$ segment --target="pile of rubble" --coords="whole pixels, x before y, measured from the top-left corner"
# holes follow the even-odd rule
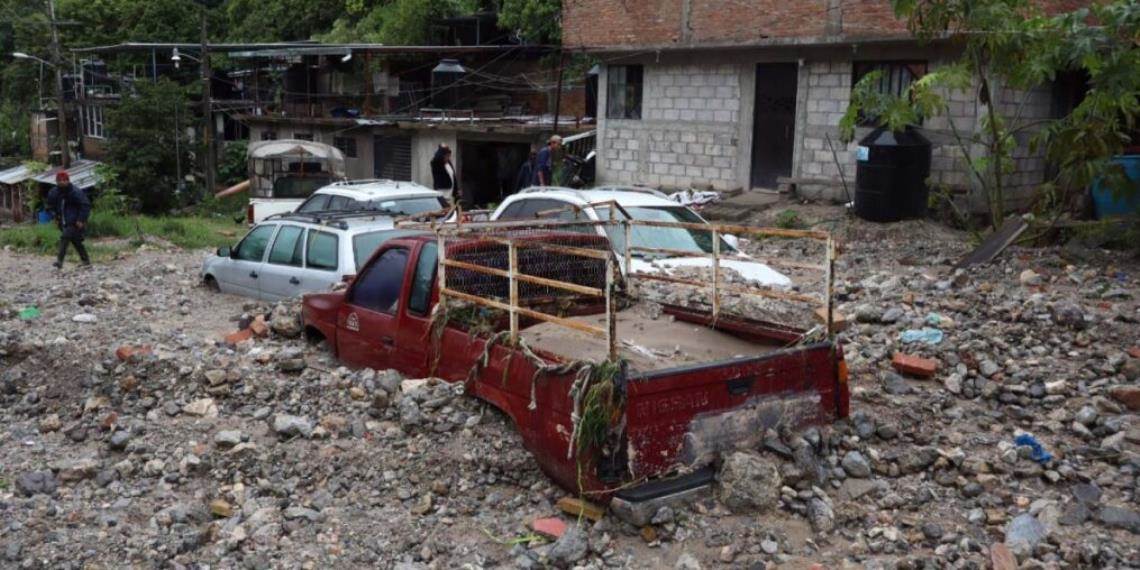
[[[1063,259],[1061,250],[1012,249],[992,265],[955,272],[948,264],[967,248],[961,237],[932,232],[925,223],[888,231],[857,224],[845,229],[847,250],[838,263],[837,301],[848,327],[841,333],[853,391],[850,418],[825,427],[766,434],[763,445],[722,458],[715,489],[691,503],[662,508],[641,526],[599,513],[555,485],[539,470],[507,417],[438,380],[405,379],[393,371],[348,370],[323,347],[305,343],[295,302],[270,306],[212,293],[196,284],[197,254],[146,252],[87,271],[52,273],[44,259],[7,254],[0,261],[6,280],[0,303],[0,566],[75,569],[92,565],[263,567],[371,566],[392,567],[765,567],[779,564],[884,567],[1119,567],[1140,565],[1140,424],[1140,350],[1137,339],[1139,264],[1120,255],[1095,263]]]

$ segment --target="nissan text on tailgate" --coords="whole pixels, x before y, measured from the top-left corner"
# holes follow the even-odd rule
[[[465,393],[486,401],[510,417],[543,471],[565,489],[609,505],[625,519],[643,523],[661,504],[691,495],[712,482],[718,458],[729,450],[760,445],[768,430],[792,429],[848,416],[849,401],[846,365],[830,324],[812,326],[817,307],[830,312],[831,267],[834,247],[827,233],[708,225],[698,228],[715,240],[722,231],[761,236],[761,240],[801,240],[815,244],[823,263],[788,262],[802,277],[813,269],[820,288],[814,296],[804,287],[780,290],[755,286],[733,277],[714,260],[713,272],[683,277],[622,271],[606,237],[558,222],[537,223],[525,230],[513,224],[466,224],[385,242],[344,291],[305,295],[302,317],[308,337],[325,341],[338,358],[352,366],[397,370],[411,378],[434,376],[461,385]],[[768,320],[800,315],[808,319],[800,326]]]

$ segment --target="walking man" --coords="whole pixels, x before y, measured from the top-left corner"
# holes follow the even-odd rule
[[[562,138],[556,134],[551,136],[547,144],[538,153],[536,159],[536,169],[535,184],[538,186],[549,186],[554,185],[553,176],[553,161],[555,157],[555,153],[561,148]]]
[[[450,148],[445,144],[440,144],[430,162],[431,169],[433,180],[433,189],[450,195],[454,204],[458,203],[461,197],[456,179],[454,167],[452,161],[452,153]]]
[[[91,204],[83,191],[71,184],[69,174],[62,169],[56,176],[56,186],[49,192],[47,200],[47,209],[54,214],[57,225],[61,231],[57,260],[53,265],[58,269],[62,268],[69,243],[73,245],[80,258],[82,266],[90,266],[90,260],[83,243],[86,225],[91,209]]]

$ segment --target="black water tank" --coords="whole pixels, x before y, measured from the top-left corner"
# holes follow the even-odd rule
[[[878,127],[859,142],[856,173],[855,211],[858,216],[869,221],[886,222],[925,217],[928,203],[929,190],[926,181],[930,174],[931,152],[931,143],[915,129],[909,127],[902,132],[893,132],[884,127]]]

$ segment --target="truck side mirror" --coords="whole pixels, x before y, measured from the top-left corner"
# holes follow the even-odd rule
[[[224,245],[219,247],[216,251],[216,255],[219,257],[231,257],[232,254],[231,247],[227,245]]]

